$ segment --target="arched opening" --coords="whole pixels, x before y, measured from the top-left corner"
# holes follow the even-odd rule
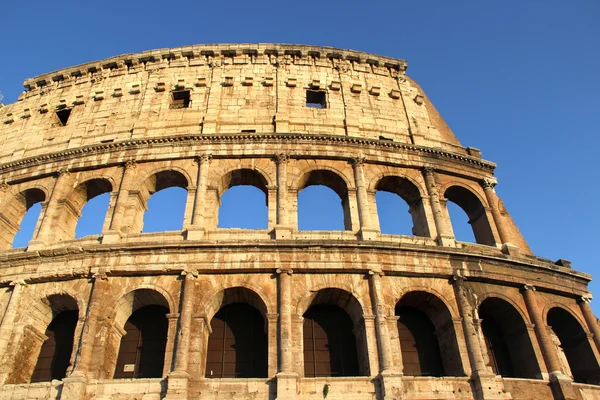
[[[298,187],[298,224],[299,230],[352,230],[352,223],[350,213],[348,194],[348,189],[345,181],[337,174],[328,170],[314,170],[304,175]],[[338,202],[341,200],[341,208]]]
[[[66,377],[68,368],[70,365],[73,348],[75,330],[78,322],[79,313],[76,300],[67,295],[51,295],[43,301],[51,309],[52,319],[45,331],[45,339],[41,346],[41,348],[31,376],[31,382],[48,382],[55,379],[60,380]],[[17,365],[16,368],[22,368]]]
[[[184,217],[187,199],[187,192],[188,182],[186,178],[182,173],[172,170],[157,172],[145,181],[146,197],[146,210],[143,215],[143,219],[140,224],[138,219],[141,214],[130,217],[131,221],[132,231],[141,231],[145,233],[152,232],[173,231],[182,230],[184,223]]]
[[[36,366],[32,375],[31,382],[48,382],[55,379],[61,380],[66,376],[67,368],[69,367],[73,345],[75,329],[78,321],[78,310],[69,310],[62,312],[55,317],[49,325],[45,333],[47,338],[42,345]]]
[[[218,228],[268,229],[268,201],[267,182],[263,175],[256,170],[248,169],[242,169],[231,171],[222,178],[220,184],[221,191],[220,204],[218,212]]]
[[[586,333],[579,323],[570,313],[563,309],[558,307],[554,307],[547,313],[547,323],[552,329],[553,333],[553,337],[562,366],[564,371],[567,375],[571,375],[575,382],[593,384],[597,385],[600,384],[600,368],[590,344]]]
[[[56,230],[52,233],[56,235],[58,240],[66,240],[87,235],[97,234],[101,233],[107,210],[110,196],[109,194],[112,190],[112,184],[106,179],[91,179],[80,184],[68,195],[65,202],[61,206],[61,210],[58,217],[55,221]]]
[[[138,289],[127,294],[117,303],[117,312],[114,323],[118,326],[123,327],[123,335],[120,339],[114,374],[114,379],[133,378],[159,378],[163,376],[167,340],[168,336],[168,320],[169,306],[165,298],[155,290],[147,289]]]
[[[517,310],[507,301],[497,298],[487,298],[479,308],[479,316],[481,320],[481,326],[486,346],[488,358],[488,364],[496,374],[504,377],[525,378],[533,379],[541,377],[541,373],[525,323]]]
[[[246,288],[237,287],[224,290],[217,295],[208,306],[210,312],[216,311],[210,322],[211,332],[208,339],[205,374],[205,378],[266,378],[268,373],[268,346],[267,325],[265,316],[266,310],[265,305],[257,294]]]
[[[389,176],[381,179],[376,186],[376,201],[381,233],[411,235],[428,237],[430,235],[422,199],[419,190],[413,183],[406,179],[394,176]],[[408,211],[409,216],[404,211]]]
[[[42,190],[35,188],[24,190],[12,198],[0,212],[0,250],[26,246],[33,236],[39,225],[39,218],[41,211],[41,204],[34,208],[34,205],[44,202],[46,198],[45,194]],[[23,231],[17,238],[17,234],[22,228]],[[27,214],[27,218],[23,217]]]
[[[102,233],[103,226],[110,201],[110,193],[103,193],[88,201],[81,210],[81,216],[77,224],[75,234],[75,238],[79,238],[90,235],[97,235]]]
[[[310,306],[303,315],[304,371],[306,377],[349,376],[369,376],[368,354],[364,329],[362,322],[362,308],[354,296],[347,292],[339,289],[322,289],[315,295]]]
[[[158,305],[149,305],[136,310],[129,318],[124,327],[125,333],[121,340],[114,377],[115,379],[126,378],[158,378],[162,377],[164,365],[164,358],[167,340],[168,322],[166,315],[169,311],[166,307]]]
[[[494,246],[495,241],[491,227],[487,217],[486,210],[477,196],[470,191],[460,186],[452,186],[445,191],[444,198],[460,207],[467,215],[469,219],[468,222],[471,226],[476,243]],[[461,232],[460,228],[457,226],[456,231]],[[451,221],[455,226],[455,221]]]
[[[408,292],[395,306],[395,315],[399,317],[397,321],[404,375],[413,376],[465,376],[460,355],[453,319],[447,307],[438,297],[423,291]]]
[[[42,210],[42,206],[40,201],[29,208],[23,217],[19,226],[19,230],[16,234],[13,241],[12,246],[13,248],[26,247],[33,236],[35,232]]]

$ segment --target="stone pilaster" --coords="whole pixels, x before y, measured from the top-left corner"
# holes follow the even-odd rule
[[[277,166],[277,206],[276,215],[275,238],[278,239],[292,239],[292,228],[290,224],[290,211],[288,203],[287,165],[289,161],[289,154],[283,154],[274,155],[273,159]]]
[[[496,377],[489,367],[486,365],[482,350],[485,346],[481,342],[479,331],[479,324],[476,317],[474,306],[470,300],[467,288],[465,286],[465,278],[456,274],[453,280],[457,302],[462,319],[464,333],[471,366],[471,384],[476,399],[486,400],[489,399],[506,399],[501,379]]]
[[[491,211],[494,222],[502,243],[502,249],[504,253],[516,256],[520,253],[518,247],[511,243],[511,236],[510,231],[506,225],[505,221],[499,208],[499,200],[495,192],[494,188],[497,183],[496,179],[486,178],[480,182],[486,196],[487,201]]]
[[[435,173],[433,168],[423,168],[423,174],[429,196],[430,203],[433,214],[435,225],[437,232],[437,236],[436,240],[440,246],[453,247],[455,246],[455,239],[453,234],[449,228],[448,230],[448,225],[449,221],[446,221],[445,214],[440,203],[440,199],[435,180]]]
[[[124,227],[123,225],[129,197],[129,191],[131,188],[136,175],[136,162],[133,160],[128,160],[123,166],[123,172],[110,224],[109,230],[103,234],[102,243],[114,243],[120,241],[122,231]]]
[[[293,354],[292,327],[291,299],[292,285],[292,277],[293,271],[290,269],[277,269],[278,276],[279,298],[279,353],[280,359],[277,377],[277,398],[286,399],[293,399],[297,397],[297,375],[294,371],[293,364]]]
[[[195,159],[198,166],[196,186],[192,218],[192,224],[187,229],[186,240],[200,240],[205,236],[206,228],[204,215],[205,211],[207,185],[208,175],[210,167],[210,163],[212,158],[212,154],[203,154]]]
[[[546,326],[537,301],[535,297],[535,287],[530,285],[524,285],[521,289],[529,315],[534,325],[535,333],[542,351],[543,355],[550,378],[550,383],[555,399],[560,400],[569,400],[577,398],[572,384],[572,380],[569,376],[565,375],[562,369],[558,354],[549,332],[550,327]]]
[[[359,220],[360,226],[360,236],[362,240],[373,240],[377,238],[377,232],[374,228],[371,223],[370,207],[368,201],[368,195],[364,180],[364,165],[366,161],[364,157],[357,157],[352,159],[351,163],[353,167],[356,190]]]
[[[2,364],[0,367],[0,385],[3,385],[10,371],[6,369],[13,365],[9,360],[9,344],[17,317],[23,288],[26,284],[22,281],[14,281],[10,283],[12,290],[10,298],[0,326],[0,360],[2,360]]]
[[[599,325],[598,320],[593,313],[590,306],[591,296],[582,296],[578,302],[583,314],[587,325],[589,330],[593,335],[593,340],[596,346],[597,351],[600,352],[600,329]]]

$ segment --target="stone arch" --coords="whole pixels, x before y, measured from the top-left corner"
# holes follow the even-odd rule
[[[166,291],[162,290],[157,286],[144,285],[129,291],[120,297],[116,303],[113,312],[112,325],[106,344],[110,349],[105,350],[104,370],[110,372],[114,378],[154,378],[163,377],[164,371],[169,326],[167,316],[174,308],[172,302]],[[133,368],[125,367],[132,364]],[[174,336],[174,331],[169,333]]]
[[[577,322],[587,334],[590,333],[587,328],[585,321],[575,312],[569,307],[561,303],[554,301],[546,303],[542,312],[544,320],[547,326],[549,326],[548,319],[548,314],[551,309],[555,308],[559,308],[570,314],[570,316],[576,320]]]
[[[294,179],[292,187],[298,189],[298,196],[302,190],[310,186],[319,185],[327,187],[335,192],[340,198],[343,211],[344,221],[344,230],[352,230],[352,223],[350,206],[349,191],[352,187],[349,180],[339,171],[330,167],[316,166],[302,172]]]
[[[210,297],[204,296],[210,300],[203,303],[207,323],[210,327],[209,333],[206,339],[205,378],[266,378],[268,373],[268,307],[259,294],[245,286],[234,286],[219,290]]]
[[[317,291],[313,291],[298,304],[297,311],[302,311],[303,321],[303,340],[304,372],[306,377],[329,376],[366,376],[370,375],[369,359],[363,308],[357,297],[348,291],[333,287],[326,287]]]
[[[353,303],[353,309],[348,311],[354,322],[360,322],[360,320],[364,314],[364,310],[368,310],[362,300],[360,295],[349,285],[338,282],[336,283],[325,283],[313,286],[299,300],[296,305],[295,313],[301,317],[311,305],[317,294],[318,293],[325,290],[334,290],[348,293],[356,303]],[[342,303],[336,303],[341,308],[345,309],[346,305]]]
[[[572,312],[564,307],[554,306],[545,313],[547,324],[552,330],[551,336],[556,347],[556,351],[564,373],[571,376],[575,382],[593,384],[597,385],[600,384],[600,366],[588,338],[588,333],[584,325],[580,323],[579,319],[574,316]]]
[[[74,238],[77,224],[81,216],[81,212],[86,203],[92,199],[105,193],[111,193],[114,189],[114,182],[112,178],[100,176],[85,180],[77,185],[65,198],[61,203],[54,225],[56,227],[52,234],[56,236],[57,240],[68,240]]]
[[[505,297],[488,295],[481,303],[478,309],[481,326],[481,331],[487,352],[488,364],[496,374],[505,377],[536,379],[541,377],[541,371],[533,347],[526,324],[527,320],[521,310]]]
[[[190,174],[188,170],[178,166],[168,165],[166,166],[157,166],[146,171],[140,178],[140,182],[144,182],[151,192],[152,193],[172,186],[180,187],[186,190],[195,180]]]
[[[410,289],[395,303],[395,314],[398,318],[398,328],[405,375],[422,376],[464,376],[465,372],[460,353],[457,334],[454,322],[456,317],[452,314],[452,310],[440,294],[435,294],[430,290]]]
[[[80,303],[77,298],[64,293],[52,293],[39,299],[38,307],[31,307],[27,317],[29,323],[23,331],[19,346],[16,346],[16,352],[13,356],[12,360],[18,360],[18,365],[14,365],[5,383],[49,382],[54,379],[64,379],[73,361],[76,328],[80,320],[80,314],[86,310],[79,307]]]
[[[479,301],[478,304],[480,305],[486,300],[490,298],[498,298],[506,302],[513,307],[525,324],[533,323],[531,322],[528,312],[519,305],[514,299],[507,295],[496,291],[488,291],[484,293],[477,296]]]
[[[457,183],[453,183],[445,188],[443,192],[443,196],[446,200],[454,203],[460,207],[467,215],[477,243],[494,246],[496,243],[489,219],[488,218],[486,208],[486,203],[478,194],[478,193],[467,186]]]
[[[0,250],[4,250],[12,248],[12,244],[16,234],[20,229],[20,224],[27,211],[35,204],[45,202],[48,198],[46,189],[36,185],[24,188],[14,194],[12,190],[4,195],[9,198],[0,211]],[[36,233],[39,228],[39,219],[33,237],[35,237]]]
[[[258,309],[265,316],[273,311],[270,304],[261,289],[253,285],[245,284],[238,284],[233,286],[217,288],[206,294],[199,303],[205,305],[200,313],[205,316],[208,323],[222,306],[233,303],[246,303]]]
[[[402,176],[382,173],[378,175],[378,180],[370,182],[374,191],[383,191],[393,193],[397,195],[404,200],[409,207],[409,212],[411,215],[413,223],[412,231],[413,235],[429,237],[431,236],[424,205],[423,199],[424,193],[421,187],[412,179]]]

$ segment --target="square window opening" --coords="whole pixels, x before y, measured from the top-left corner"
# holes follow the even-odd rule
[[[176,91],[172,92],[172,101],[170,107],[172,109],[176,109],[189,108],[190,100],[190,91],[188,90],[182,90],[180,91]]]
[[[60,126],[66,126],[69,119],[71,113],[71,109],[63,109],[56,112],[56,115],[58,118]]]
[[[326,94],[324,91],[306,90],[306,107],[322,109],[327,107],[326,98]]]

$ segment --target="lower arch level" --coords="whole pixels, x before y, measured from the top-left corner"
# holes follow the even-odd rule
[[[538,302],[563,303],[541,315],[557,346],[545,348],[532,323],[533,317],[519,288],[477,281],[457,281],[433,277],[407,277],[390,272],[382,276],[358,270],[318,272],[299,268],[295,271],[223,271],[215,273],[158,274],[141,276],[131,274],[97,275],[92,280],[76,278],[57,282],[18,283],[0,293],[0,299],[6,304],[0,332],[3,363],[0,367],[0,397],[22,398],[20,388],[49,388],[28,398],[48,398],[59,383],[64,388],[53,398],[64,398],[77,391],[73,383],[82,378],[91,394],[127,392],[165,396],[183,384],[188,398],[216,396],[216,392],[244,399],[254,396],[293,398],[285,387],[306,398],[331,393],[342,395],[353,393],[359,398],[380,399],[382,391],[406,387],[408,397],[422,398],[438,392],[438,398],[476,398],[477,384],[511,393],[513,400],[540,393],[551,399],[560,389],[600,395],[600,369],[598,365],[598,349],[582,316],[583,303],[540,290],[534,295]],[[549,370],[545,359],[558,358],[562,369],[558,374]],[[474,296],[460,302],[458,295],[465,289]],[[102,399],[119,399],[116,395],[104,394]],[[80,300],[66,293],[80,293]],[[503,295],[493,296],[492,291],[501,291]],[[478,320],[467,317],[477,312]],[[477,335],[468,338],[470,328]],[[484,298],[480,305],[472,299]]]

